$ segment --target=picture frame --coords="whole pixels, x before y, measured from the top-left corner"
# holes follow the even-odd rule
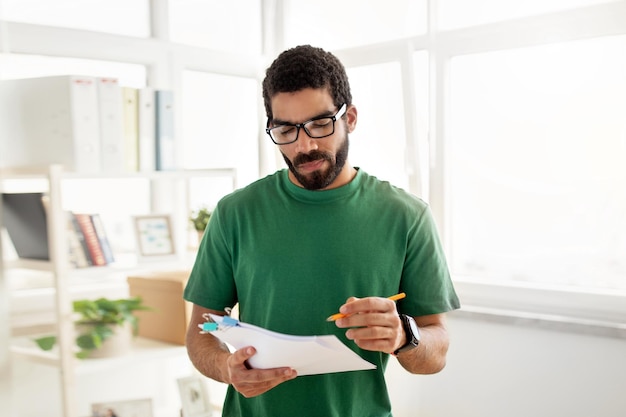
[[[153,417],[152,399],[148,398],[141,399],[120,401],[112,401],[108,402],[94,403],[91,405],[92,411],[92,417]]]
[[[177,379],[182,407],[181,413],[182,417],[211,417],[212,415],[208,392],[205,384],[202,378],[198,376],[190,376]]]
[[[142,256],[158,256],[171,255],[175,254],[175,249],[170,216],[168,215],[147,215],[145,216],[134,216],[134,221],[139,254]]]

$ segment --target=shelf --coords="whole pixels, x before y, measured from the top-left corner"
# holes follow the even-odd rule
[[[80,173],[69,171],[61,171],[60,176],[64,179],[100,179],[104,180],[132,178],[153,180],[167,179],[188,179],[202,177],[230,177],[235,181],[237,171],[235,168],[214,168],[212,169],[192,169],[165,171],[127,172]],[[32,167],[30,168],[8,168],[0,169],[0,179],[5,180],[33,180],[46,179],[49,174],[49,167]]]
[[[142,338],[135,338],[130,352],[116,357],[80,360],[74,357],[74,341],[72,301],[77,299],[114,298],[129,297],[128,276],[158,271],[191,270],[196,251],[187,251],[182,238],[177,241],[176,255],[160,257],[142,257],[115,252],[115,262],[105,266],[74,269],[70,267],[67,233],[67,211],[82,206],[80,201],[71,201],[64,198],[67,188],[71,192],[78,182],[87,180],[87,188],[106,198],[118,198],[115,186],[108,188],[100,181],[149,180],[148,194],[138,193],[137,198],[148,199],[150,213],[172,215],[179,238],[185,235],[188,198],[194,179],[224,178],[231,186],[233,191],[236,187],[236,170],[231,168],[144,172],[86,174],[63,171],[59,164],[47,167],[0,170],[0,191],[7,193],[44,192],[48,194],[47,216],[49,261],[14,259],[4,259],[2,283],[8,293],[11,340],[9,351],[13,359],[20,359],[22,366],[30,362],[56,368],[60,371],[60,403],[65,417],[78,417],[77,405],[83,399],[76,381],[77,374],[87,379],[96,379],[111,372],[111,368],[130,369],[136,364],[146,369],[154,369],[153,363],[176,362],[175,369],[191,365],[184,346],[169,344]],[[52,352],[44,352],[32,341],[33,337],[56,333],[57,344]],[[172,196],[168,201],[157,201],[155,195]],[[87,192],[78,196],[90,203]],[[17,256],[8,252],[7,256]]]
[[[22,359],[29,360],[35,363],[52,366],[60,366],[60,361],[57,354],[49,352],[43,351],[34,347],[29,347],[13,345],[10,348],[10,352],[14,359]]]
[[[152,361],[175,357],[180,357],[186,355],[186,351],[185,346],[166,343],[150,339],[139,337],[135,337],[133,341],[130,351],[122,355],[113,357],[89,359],[76,359],[75,373],[79,375],[105,371],[110,372],[112,368],[129,366],[144,361]],[[11,346],[10,350],[14,359],[28,360],[32,362],[50,366],[59,366],[60,362],[57,350],[49,351],[44,351],[38,348],[35,343],[28,339],[22,339],[19,344],[15,343]]]

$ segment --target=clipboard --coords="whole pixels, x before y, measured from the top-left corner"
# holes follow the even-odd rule
[[[252,345],[258,352],[247,361],[253,368],[262,369],[281,367],[290,367],[296,370],[298,376],[340,372],[377,369],[375,365],[365,360],[346,346],[335,335],[309,336],[296,336],[274,332],[257,326],[239,321],[228,316],[209,314],[212,321],[199,325],[203,332],[210,333],[236,349]]]

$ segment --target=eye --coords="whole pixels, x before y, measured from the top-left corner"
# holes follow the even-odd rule
[[[291,125],[285,125],[281,126],[277,126],[277,127],[273,129],[277,134],[284,135],[288,135],[296,130],[296,127]]]
[[[327,126],[331,123],[332,123],[332,119],[330,118],[323,118],[321,119],[314,120],[310,123],[309,127],[312,128],[323,128]]]

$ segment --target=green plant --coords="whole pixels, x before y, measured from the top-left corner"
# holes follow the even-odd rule
[[[198,210],[192,211],[191,215],[189,219],[193,225],[194,229],[200,232],[204,231],[210,219],[212,213],[205,205]]]
[[[83,330],[77,335],[76,343],[79,348],[76,356],[80,358],[86,358],[92,350],[100,348],[103,342],[112,336],[115,331],[115,326],[122,326],[128,322],[132,327],[134,336],[138,330],[138,318],[132,313],[137,310],[149,310],[150,308],[143,305],[141,297],[131,297],[133,298],[112,300],[104,298],[93,300],[77,300],[73,302],[73,310],[80,317],[75,321],[75,325],[85,325],[80,326]],[[38,346],[45,351],[51,350],[56,343],[56,336],[46,336],[34,340]]]

